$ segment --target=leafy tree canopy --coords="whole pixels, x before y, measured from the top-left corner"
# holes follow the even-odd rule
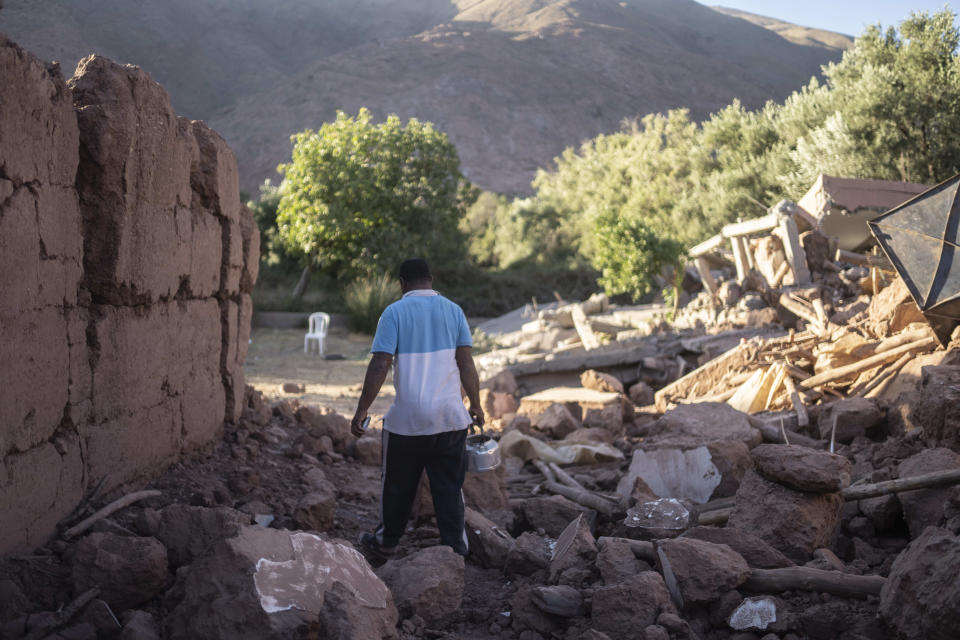
[[[460,260],[466,248],[458,224],[477,194],[460,172],[458,155],[453,144],[430,123],[411,118],[405,125],[393,114],[380,124],[372,124],[370,111],[362,108],[355,118],[339,111],[335,121],[322,125],[318,131],[307,130],[292,137],[294,144],[291,162],[277,168],[284,176],[277,216],[278,236],[289,250],[305,256],[324,271],[351,278],[392,271],[406,257],[423,254],[440,266]]]

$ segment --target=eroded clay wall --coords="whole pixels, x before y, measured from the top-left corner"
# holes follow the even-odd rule
[[[0,465],[0,553],[43,542],[93,486],[116,487],[149,474],[218,436],[224,422],[239,416],[251,313],[250,292],[256,277],[260,239],[251,214],[240,202],[235,157],[221,138],[202,123],[175,116],[165,90],[140,69],[93,56],[83,60],[72,80],[0,36]]]

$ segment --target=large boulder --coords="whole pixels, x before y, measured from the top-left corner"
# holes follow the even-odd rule
[[[957,578],[957,569],[960,565],[960,538],[946,530],[932,527],[927,529],[898,556],[882,589],[880,600],[880,615],[902,640],[951,640],[957,637],[957,631],[960,627],[960,582]]]
[[[923,366],[921,377],[921,383],[909,405],[906,420],[908,427],[922,429],[924,440],[929,447],[944,447],[960,453],[960,413],[956,409],[960,404],[960,366],[944,366]]]
[[[537,418],[536,423],[536,428],[548,434],[555,439],[562,439],[582,426],[574,416],[567,406],[561,403],[553,403],[546,408]]]
[[[830,441],[833,425],[833,421],[836,420],[836,432],[833,437],[838,443],[850,443],[855,437],[871,436],[884,421],[884,417],[875,400],[864,398],[847,398],[832,403],[826,406],[820,414],[818,425],[821,439]]]
[[[664,580],[658,572],[646,571],[614,584],[596,588],[594,592],[591,620],[591,627],[607,634],[612,638],[627,640],[645,640],[645,628],[656,623],[658,616],[662,613],[676,613]]]
[[[800,492],[765,479],[754,471],[746,473],[737,494],[735,505],[727,523],[728,527],[754,534],[798,563],[805,563],[816,548],[830,546],[840,524],[840,511],[844,500],[839,492],[815,494]]]
[[[81,540],[74,548],[71,563],[71,573],[74,590],[78,594],[95,587],[100,590],[100,598],[119,611],[134,607],[151,599],[166,588],[168,562],[166,549],[160,541],[152,537],[123,536],[109,533],[92,533]]]
[[[464,586],[464,559],[447,546],[433,546],[389,562],[378,570],[379,575],[390,589],[400,614],[405,617],[417,615],[429,622],[436,622],[460,609]]]
[[[681,405],[667,412],[655,422],[651,428],[646,444],[655,444],[662,447],[689,448],[706,445],[715,441],[739,441],[751,448],[761,443],[761,432],[751,425],[747,415],[724,403],[695,403]]]
[[[842,490],[850,484],[851,464],[845,457],[797,445],[771,444],[764,444],[752,449],[751,454],[756,471],[766,479],[799,491],[814,493],[834,492]]]
[[[613,375],[597,371],[591,369],[583,372],[580,377],[581,385],[585,388],[603,392],[610,392],[624,394],[625,390],[622,382]]]
[[[782,553],[755,535],[749,532],[732,528],[722,528],[703,526],[698,526],[686,531],[681,537],[705,541],[720,545],[727,545],[740,555],[751,568],[770,569],[794,566],[793,562]]]
[[[706,603],[718,599],[725,593],[735,589],[748,579],[750,572],[750,568],[742,556],[725,544],[717,544],[693,538],[678,538],[659,542],[659,548],[666,558],[670,570],[675,578],[684,604]]]
[[[557,540],[549,566],[549,578],[552,583],[571,584],[578,586],[592,577],[595,562],[598,552],[595,539],[585,518],[581,515],[570,523]]]
[[[557,538],[572,521],[582,514],[589,518],[593,516],[593,511],[574,502],[563,496],[558,495],[540,496],[524,499],[519,508],[527,527],[534,530],[541,529],[550,537]]]
[[[155,535],[166,547],[170,567],[176,568],[190,563],[203,555],[216,544],[237,534],[241,527],[251,524],[251,515],[226,507],[210,508],[173,504],[163,509],[160,513],[159,525]]]
[[[945,508],[953,495],[960,497],[960,487],[939,487],[899,493],[898,497],[903,510],[903,514],[912,537],[918,537],[927,526],[943,526],[945,518]],[[899,474],[901,478],[923,475],[928,473],[960,469],[960,454],[945,448],[937,448],[922,451],[903,461],[899,467]]]
[[[389,589],[372,571],[363,556],[350,546],[327,540],[311,533],[244,526],[238,535],[218,545],[212,553],[179,571],[176,584],[168,598],[171,610],[166,620],[166,635],[170,637],[201,637],[217,640],[278,640],[294,637],[326,637],[353,640],[396,637],[397,612]]]

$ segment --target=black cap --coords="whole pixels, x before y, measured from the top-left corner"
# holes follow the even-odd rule
[[[401,265],[399,271],[399,277],[405,281],[411,283],[432,279],[428,264],[423,258],[411,258],[404,261]]]

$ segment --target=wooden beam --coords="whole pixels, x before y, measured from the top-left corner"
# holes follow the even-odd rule
[[[722,234],[718,234],[702,242],[695,246],[688,252],[688,256],[692,258],[697,258],[716,250],[721,247],[725,239]]]
[[[585,350],[589,351],[598,348],[600,344],[589,323],[581,305],[573,305],[571,312],[575,328],[583,344]]]
[[[779,225],[779,215],[776,213],[771,213],[759,218],[725,225],[722,229],[722,234],[724,237],[731,238],[744,236],[771,231]]]
[[[712,275],[706,260],[702,257],[697,256],[693,261],[705,290],[712,295],[716,294],[718,290],[718,286]]]
[[[800,286],[811,284],[811,275],[806,260],[805,253],[800,243],[797,225],[792,216],[785,215],[780,218],[777,234],[782,240],[787,260],[790,265],[794,275],[794,284]]]
[[[825,384],[872,368],[898,359],[906,353],[923,350],[936,346],[937,340],[933,337],[928,337],[870,357],[846,366],[840,367],[811,377],[798,383],[797,387],[801,389],[811,389]]]
[[[873,575],[857,575],[805,567],[787,567],[775,569],[751,569],[751,573],[746,582],[742,585],[745,590],[758,593],[773,593],[796,590],[819,592],[845,597],[865,598],[878,595],[887,580],[881,576]]]

